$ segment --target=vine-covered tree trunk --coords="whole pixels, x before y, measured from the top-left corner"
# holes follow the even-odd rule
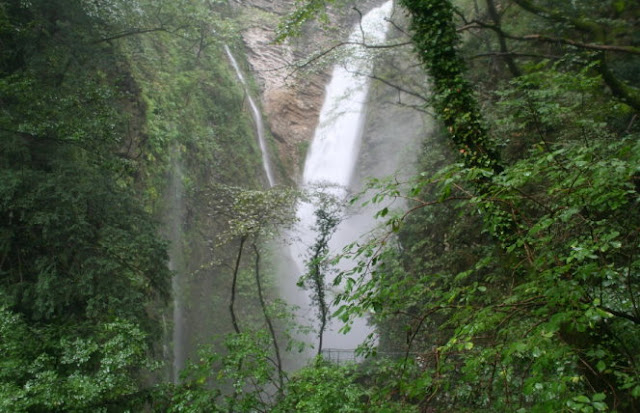
[[[454,22],[454,8],[449,0],[401,0],[400,4],[406,8],[410,15],[410,25],[412,32],[412,39],[418,55],[425,67],[434,86],[434,98],[433,105],[439,118],[443,121],[444,125],[466,166],[470,168],[483,168],[497,173],[501,170],[499,156],[489,137],[471,87],[464,77],[465,65],[457,50],[459,39]]]

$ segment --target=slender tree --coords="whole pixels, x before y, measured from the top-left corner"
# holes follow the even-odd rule
[[[323,346],[323,338],[330,315],[330,306],[327,300],[326,277],[329,267],[329,242],[340,221],[336,210],[331,208],[331,201],[323,200],[319,208],[314,211],[316,219],[314,228],[317,232],[317,236],[314,243],[310,248],[310,256],[306,263],[307,267],[307,273],[299,280],[299,285],[305,286],[312,291],[312,302],[317,308],[317,315],[319,320],[318,341],[318,347],[317,354],[321,355]]]

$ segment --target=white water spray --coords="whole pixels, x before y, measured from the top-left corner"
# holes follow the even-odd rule
[[[246,93],[256,127],[257,136],[262,156],[263,165],[268,182],[270,187],[274,187],[275,183],[270,163],[266,141],[264,134],[264,123],[260,112],[255,102],[249,92],[247,84],[236,60],[227,45],[224,46],[225,51],[234,69],[239,80],[243,86]]]
[[[173,305],[172,354],[173,363],[171,373],[172,381],[178,384],[180,371],[185,367],[186,357],[186,347],[185,343],[187,335],[185,321],[185,307],[184,296],[185,278],[183,273],[184,257],[182,246],[183,238],[183,231],[182,224],[185,212],[183,178],[181,165],[179,159],[175,158],[172,161],[172,170],[169,182],[167,203],[168,209],[166,217],[167,221],[168,238],[171,243],[169,251],[169,268],[174,274],[172,278]]]
[[[313,141],[306,159],[303,178],[304,185],[326,183],[345,188],[350,184],[358,155],[370,81],[369,77],[373,68],[373,59],[366,47],[358,44],[352,44],[347,50],[349,57],[345,63],[334,67],[331,80],[326,89],[326,93]],[[385,40],[388,23],[385,19],[389,16],[392,6],[392,0],[368,12],[349,37],[349,43],[364,43],[368,46],[379,44]]]
[[[186,352],[184,342],[185,336],[184,304],[179,296],[182,295],[180,275],[173,275],[172,284],[172,288],[174,296],[173,321],[173,332],[172,337],[173,355],[172,378],[173,384],[179,384],[179,374],[185,366],[186,356]],[[172,271],[176,271],[176,266],[174,262],[170,260],[169,265],[169,269]]]
[[[369,76],[373,68],[373,59],[367,48],[356,43],[363,43],[368,46],[382,43],[385,39],[388,26],[387,17],[391,14],[392,0],[372,10],[363,17],[350,36],[349,43],[353,44],[348,51],[349,57],[347,62],[334,67],[331,80],[326,89],[326,94],[319,118],[319,122],[305,164],[303,179],[303,186],[308,190],[317,185],[326,186],[323,191],[343,201],[352,178],[358,157],[367,101],[370,80]],[[301,203],[298,209],[299,226],[301,240],[292,246],[292,257],[297,260],[299,274],[306,272],[304,260],[308,255],[307,251],[317,236],[313,228],[315,224],[314,205],[307,203]],[[353,348],[360,344],[373,330],[363,317],[354,321],[348,334],[339,333],[337,323],[331,323],[324,335],[324,348]],[[339,252],[345,245],[371,229],[374,224],[372,217],[364,223],[360,220],[344,220],[339,226],[330,243],[332,254]],[[283,293],[288,300],[301,307],[302,317],[308,321],[315,319],[316,310],[312,308],[311,301],[307,292],[285,287]],[[349,262],[341,265],[348,266]]]

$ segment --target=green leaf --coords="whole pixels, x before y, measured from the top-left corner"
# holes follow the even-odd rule
[[[575,397],[572,399],[579,403],[590,404],[591,402],[591,401],[587,396],[583,395],[580,395]]]

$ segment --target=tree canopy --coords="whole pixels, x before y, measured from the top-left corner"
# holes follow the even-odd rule
[[[386,234],[347,253],[359,264],[337,277],[351,280],[337,299],[337,319],[371,312],[379,337],[378,343],[359,349],[369,359],[357,366],[340,367],[319,358],[290,378],[283,373],[276,319],[287,319],[286,311],[266,298],[262,240],[290,221],[295,196],[288,190],[261,191],[228,185],[259,182],[249,165],[261,159],[250,143],[251,126],[242,115],[242,93],[232,87],[234,74],[220,60],[222,43],[234,41],[232,21],[221,16],[219,1],[0,0],[0,410],[18,412],[81,411],[282,411],[631,412],[639,410],[640,286],[640,100],[638,2],[633,0],[399,0],[393,23],[399,35],[407,35],[429,85],[426,100],[438,123],[437,132],[425,137],[419,172],[407,182],[372,180],[373,204],[400,197],[409,205],[403,212],[384,207],[376,214],[385,220]],[[197,184],[184,180],[191,197],[212,199],[190,222],[190,239],[203,236],[196,227],[207,213],[220,219],[218,245],[234,245],[229,311],[235,331],[226,338],[226,353],[202,350],[176,385],[167,383],[159,369],[165,327],[161,321],[171,294],[167,247],[156,219],[171,159],[188,153],[183,161]],[[329,0],[301,0],[281,25],[279,41],[299,33],[308,20],[318,16],[328,25],[327,7],[342,3]],[[306,281],[324,285],[327,239],[319,238]],[[249,293],[260,299],[259,315],[238,308]],[[322,287],[317,289],[323,324],[329,316]],[[318,213],[327,236],[333,231],[334,217]]]
[[[636,61],[637,39],[632,34],[637,11],[630,2],[598,2],[492,1],[402,0],[408,14],[413,42],[433,85],[433,106],[442,124],[442,139],[456,149],[446,166],[438,170],[433,155],[425,153],[423,171],[402,196],[413,200],[412,213],[390,218],[388,224],[397,234],[397,242],[368,259],[376,263],[369,282],[343,297],[343,314],[372,307],[382,331],[381,343],[388,348],[423,354],[416,373],[408,377],[400,374],[402,391],[408,404],[417,404],[423,409],[452,409],[459,411],[636,411],[640,391],[637,366],[638,326],[638,174],[637,79],[627,68]]]

